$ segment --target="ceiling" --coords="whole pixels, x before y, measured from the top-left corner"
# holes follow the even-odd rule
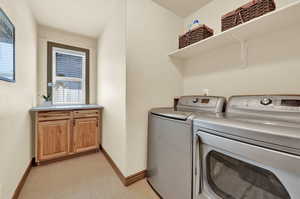
[[[166,8],[170,10],[176,14],[177,15],[183,17],[185,17],[191,14],[199,9],[203,6],[211,1],[212,0],[153,0],[153,1]]]
[[[34,16],[39,24],[83,35],[91,37],[96,38],[100,35],[105,25],[113,12],[114,6],[116,2],[112,0],[41,0],[27,0],[29,4]]]

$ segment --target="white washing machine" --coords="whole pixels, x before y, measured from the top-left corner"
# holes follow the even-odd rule
[[[194,199],[201,199],[300,199],[300,96],[235,96],[230,98],[227,107],[226,114],[221,117],[199,115],[194,118],[194,175]]]
[[[164,199],[192,199],[192,141],[193,137],[192,128],[192,121],[194,113],[200,113],[198,114],[209,112],[215,113],[223,111],[225,100],[225,98],[220,97],[198,96],[185,96],[180,98],[176,109],[170,108],[160,108],[152,109],[149,114],[148,129],[148,160],[147,166],[148,176],[147,180],[154,190]]]

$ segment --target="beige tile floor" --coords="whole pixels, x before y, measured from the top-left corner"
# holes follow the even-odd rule
[[[81,157],[50,164],[45,166],[34,167],[31,171],[21,192],[19,199],[159,199],[144,179],[128,187],[124,187],[101,152],[94,154]]]

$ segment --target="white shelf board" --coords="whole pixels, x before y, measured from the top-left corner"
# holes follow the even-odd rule
[[[293,26],[300,26],[300,1],[298,1],[289,5],[278,9],[274,11],[252,20],[238,26],[213,36],[181,49],[175,51],[169,54],[169,57],[174,58],[187,59],[192,58],[196,56],[201,56],[201,53],[210,51],[214,49],[221,48],[242,41],[246,41],[254,38],[260,35],[266,34]]]

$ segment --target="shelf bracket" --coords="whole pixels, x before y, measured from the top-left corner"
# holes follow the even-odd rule
[[[239,38],[232,34],[232,37],[240,43],[241,55],[240,53],[241,59],[241,60],[243,64],[242,66],[245,68],[248,66],[248,42],[245,40],[243,40]]]

